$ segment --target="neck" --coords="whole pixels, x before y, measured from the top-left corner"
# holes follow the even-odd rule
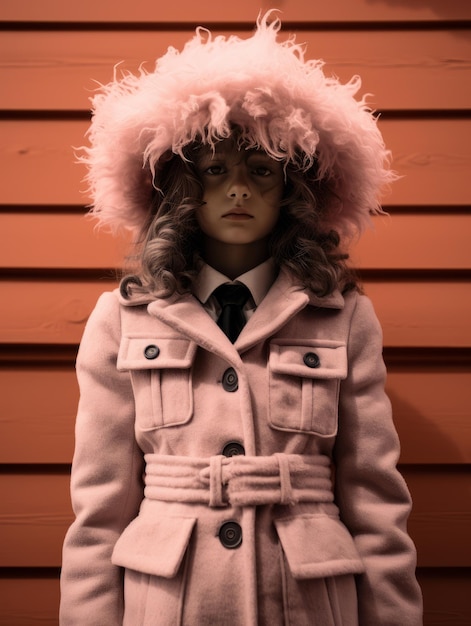
[[[204,249],[204,260],[212,267],[232,280],[259,265],[263,262],[268,259],[269,255],[266,241],[257,241],[250,244],[228,244],[212,240],[211,242],[206,242]]]

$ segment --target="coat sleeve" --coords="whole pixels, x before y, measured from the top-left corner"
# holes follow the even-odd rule
[[[134,403],[129,374],[117,371],[116,363],[120,337],[120,317],[119,306],[115,294],[105,293],[99,300],[87,324],[77,358],[77,374],[80,390],[80,397],[76,426],[76,440],[71,479],[72,504],[76,518],[65,538],[62,564],[60,626],[116,626],[122,623],[123,603],[122,571],[111,563],[111,554],[115,543],[124,528],[137,514],[143,491],[142,482],[143,459],[134,437]]]
[[[366,569],[358,578],[359,623],[363,626],[419,626],[422,622],[422,602],[421,593],[415,577],[416,551],[407,531],[407,522],[411,506],[410,496],[406,484],[396,468],[399,456],[399,441],[392,419],[390,402],[384,391],[386,372],[382,356],[382,333],[371,303],[365,296],[358,296],[352,318],[348,349],[349,371],[347,379],[341,385],[339,411],[339,428],[335,451],[336,479],[336,496],[342,520],[351,532]]]

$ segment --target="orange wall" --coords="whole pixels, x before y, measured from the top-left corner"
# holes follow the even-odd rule
[[[403,447],[401,466],[413,494],[414,510],[409,527],[419,549],[419,577],[425,595],[425,625],[470,625],[469,587],[471,580],[470,416],[471,316],[470,270],[471,196],[471,4],[465,1],[335,0],[321,3],[304,0],[239,0],[231,4],[215,0],[160,2],[155,0],[58,2],[54,0],[3,0],[0,9],[0,229],[1,305],[0,321],[0,626],[57,625],[58,579],[62,538],[71,518],[68,489],[77,393],[73,360],[86,318],[100,292],[115,286],[114,273],[125,244],[95,233],[84,217],[86,199],[81,192],[82,169],[75,165],[72,146],[82,145],[89,118],[87,99],[96,81],[108,82],[114,64],[123,60],[123,68],[136,69],[142,60],[150,63],[171,44],[180,47],[197,24],[209,25],[214,31],[249,33],[260,7],[280,6],[285,29],[298,31],[298,40],[309,42],[308,54],[325,59],[328,69],[346,81],[356,72],[363,76],[364,91],[375,93],[372,104],[381,114],[380,126],[394,155],[394,167],[403,175],[384,204],[391,218],[375,218],[375,228],[352,252],[384,328],[385,354],[390,373],[388,386]]]

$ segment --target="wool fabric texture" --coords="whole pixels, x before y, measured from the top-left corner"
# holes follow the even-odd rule
[[[363,98],[356,99],[361,83],[357,75],[344,85],[336,77],[325,75],[321,60],[305,60],[305,50],[292,36],[279,43],[280,22],[270,11],[258,19],[256,31],[248,38],[213,36],[207,29],[199,28],[181,52],[172,47],[156,62],[154,70],[149,72],[141,68],[138,74],[123,72],[92,97],[92,120],[88,135],[90,144],[82,148],[79,159],[88,166],[87,180],[92,201],[91,212],[101,224],[116,232],[123,227],[131,230],[143,228],[148,216],[153,188],[159,189],[159,165],[173,154],[183,156],[184,147],[195,141],[211,145],[230,136],[235,125],[244,148],[262,149],[275,159],[306,170],[315,165],[318,169],[317,176],[327,184],[329,203],[325,229],[333,227],[343,235],[352,235],[368,225],[370,213],[381,212],[380,199],[383,188],[396,178],[389,167],[390,153],[386,148],[375,117]]]

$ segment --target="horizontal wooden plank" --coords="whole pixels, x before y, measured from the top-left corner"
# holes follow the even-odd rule
[[[83,122],[51,121],[0,121],[0,134],[3,138],[0,150],[0,168],[3,168],[3,186],[6,185],[4,194],[0,190],[0,204],[83,204],[89,200],[80,192],[80,182],[84,174],[84,169],[76,165],[73,146],[79,146],[85,143],[84,137],[88,124]]]
[[[458,215],[445,211],[440,215],[432,215],[424,213],[406,214],[396,214],[392,211],[389,217],[380,216],[373,218],[373,228],[365,232],[360,240],[352,250],[351,257],[355,266],[361,269],[402,269],[406,270],[435,269],[469,269],[471,265],[471,250],[469,244],[469,234],[471,230],[471,215]]]
[[[0,474],[0,481],[0,524],[0,563],[5,567],[55,567],[61,564],[61,548],[66,531],[73,518],[69,495],[69,475],[50,473],[42,474],[36,470],[34,474]]]
[[[16,577],[0,574],[0,597],[2,597],[2,608],[0,614],[0,626],[32,626],[36,624],[44,626],[58,626],[58,609],[60,592],[58,578],[42,576],[42,570],[38,570],[38,576],[34,577],[34,571],[29,570],[23,575],[21,569]],[[471,622],[471,606],[469,602],[469,589],[471,574],[467,568],[420,568],[417,573],[418,578],[424,597],[424,626],[468,626]]]
[[[72,461],[74,442],[74,425],[79,393],[73,366],[69,368],[57,367],[0,369],[0,386],[2,390],[0,397],[0,463],[29,463],[66,464]]]
[[[0,562],[5,567],[54,567],[60,565],[63,538],[72,516],[69,500],[69,476],[65,474],[42,474],[37,470],[31,474],[0,474]],[[462,496],[469,487],[469,469],[462,469],[446,472],[438,468],[429,468],[425,471],[417,471],[406,466],[403,472],[414,499],[414,507],[409,526],[411,535],[417,545],[420,567],[465,567],[471,565],[471,544],[468,540],[471,520],[471,499]]]
[[[280,8],[285,21],[313,22],[406,21],[434,21],[471,19],[471,11],[468,2],[443,2],[443,0],[429,0],[425,3],[371,2],[367,0],[332,0],[327,3],[307,3],[303,0],[261,0],[256,4],[251,0],[240,0],[236,3],[221,3],[216,0],[203,0],[196,5],[188,0],[178,0],[172,3],[163,3],[150,0],[136,0],[130,3],[96,2],[92,0],[83,0],[79,3],[58,3],[53,0],[42,0],[40,4],[33,0],[3,0],[0,10],[0,21],[75,22],[94,22],[127,23],[138,22],[163,24],[167,22],[198,23],[210,22],[247,21],[252,22],[256,19],[259,9]]]
[[[60,591],[59,581],[57,577],[44,577],[40,569],[35,577],[34,571],[29,570],[23,575],[20,570],[17,576],[3,575],[0,569],[0,596],[2,600],[2,606],[0,610],[0,626],[59,626],[58,618]]]
[[[387,381],[387,391],[392,403],[394,419],[401,442],[401,462],[407,464],[471,464],[471,428],[469,394],[469,388],[471,384],[471,373],[469,368],[437,367],[431,370],[400,368],[390,368]]]
[[[101,292],[112,289],[117,285],[108,281],[47,281],[29,280],[27,281],[7,281],[0,285],[5,301],[9,301],[11,305],[5,317],[0,311],[0,343],[17,343],[36,344],[43,343],[62,344],[79,343],[85,323]],[[30,302],[34,302],[33,308]]]
[[[471,522],[471,499],[465,496],[469,491],[471,474],[469,466],[457,468],[451,467],[448,471],[444,471],[438,466],[431,466],[424,468],[403,467],[403,473],[411,493],[413,501],[413,510],[409,523],[409,531],[417,547],[419,567],[447,567],[471,565],[471,543],[469,539],[469,530]],[[450,536],[441,542],[438,535],[442,532]]]
[[[66,464],[71,462],[74,442],[74,426],[78,395],[78,389],[73,366],[65,367],[52,366],[34,367],[26,363],[24,367],[0,368],[0,464]],[[387,390],[392,402],[395,422],[400,436],[402,447],[401,462],[407,464],[454,464],[459,465],[471,463],[471,424],[468,398],[471,375],[469,367],[455,368],[437,366],[430,369],[412,370],[408,368],[393,368],[389,371]]]
[[[447,569],[435,568],[420,568],[416,574],[423,593],[424,603],[424,626],[468,626],[471,622],[471,604],[469,600],[469,592],[471,581],[471,571],[466,568],[451,568]]]
[[[58,212],[10,212],[0,213],[0,230],[3,235],[3,245],[0,251],[0,268],[17,269],[92,269],[120,267],[130,250],[127,238],[114,238],[103,231],[99,232],[94,228],[95,222],[87,219],[81,214],[62,213]],[[471,230],[471,214],[393,214],[389,217],[377,217],[373,219],[373,229],[366,232],[352,251],[352,260],[359,269],[431,270],[454,270],[471,269],[471,248],[468,243]]]
[[[307,43],[307,58],[320,58],[326,62],[325,73],[338,76],[345,83],[355,74],[362,76],[362,93],[371,93],[370,106],[382,110],[414,110],[465,109],[469,107],[469,96],[466,86],[471,80],[471,39],[469,30],[413,30],[343,31],[301,30],[297,35],[298,42]],[[187,31],[140,31],[138,36],[133,32],[93,31],[66,32],[62,31],[28,31],[3,32],[0,41],[0,83],[3,87],[0,97],[0,110],[89,110],[89,96],[96,88],[96,82],[106,83],[112,79],[114,66],[119,63],[122,70],[136,72],[143,62],[148,71],[153,69],[154,60],[164,54],[170,44],[180,50],[192,34]],[[249,36],[251,28],[246,31],[214,31],[214,35],[230,33],[243,37]]]
[[[393,185],[392,194],[385,199],[392,204],[445,205],[459,204],[467,205],[471,204],[471,190],[465,181],[471,165],[471,148],[464,139],[471,131],[471,120],[450,119],[438,120],[429,119],[417,120],[408,119],[399,121],[384,121],[380,123],[386,144],[393,153],[393,167],[402,178]]]
[[[471,186],[467,184],[471,163],[471,142],[466,140],[471,134],[471,119],[400,119],[379,121],[387,145],[394,155],[393,167],[404,177],[393,185],[392,192],[384,199],[390,205],[413,205],[432,206],[471,205]],[[79,146],[85,143],[84,136],[89,123],[79,121],[49,120],[5,120],[0,122],[0,134],[3,140],[0,146],[0,167],[4,182],[0,189],[0,205],[76,205],[85,203],[89,200],[83,192],[85,186],[80,182],[84,175],[84,168],[75,164],[73,146]]]
[[[96,221],[85,218],[83,214],[63,213],[58,212],[38,213],[25,212],[11,213],[0,213],[0,230],[4,235],[5,245],[0,251],[0,267],[6,268],[92,269],[120,267],[129,251],[129,242],[124,235],[116,238],[105,232],[96,230]]]
[[[444,347],[465,347],[470,345],[471,333],[469,322],[471,318],[471,293],[467,281],[449,282],[439,280],[428,282],[411,281],[407,282],[365,282],[365,289],[374,304],[384,332],[384,342],[385,346]]]
[[[423,282],[413,281],[365,282],[365,289],[372,299],[384,331],[384,342],[386,346],[439,347],[471,347],[471,293],[467,281],[437,280]],[[38,280],[12,280],[0,281],[0,290],[9,306],[0,311],[0,343],[11,344],[65,344],[78,343],[82,334],[84,324],[101,293],[114,287],[113,283],[98,280],[92,281]]]

